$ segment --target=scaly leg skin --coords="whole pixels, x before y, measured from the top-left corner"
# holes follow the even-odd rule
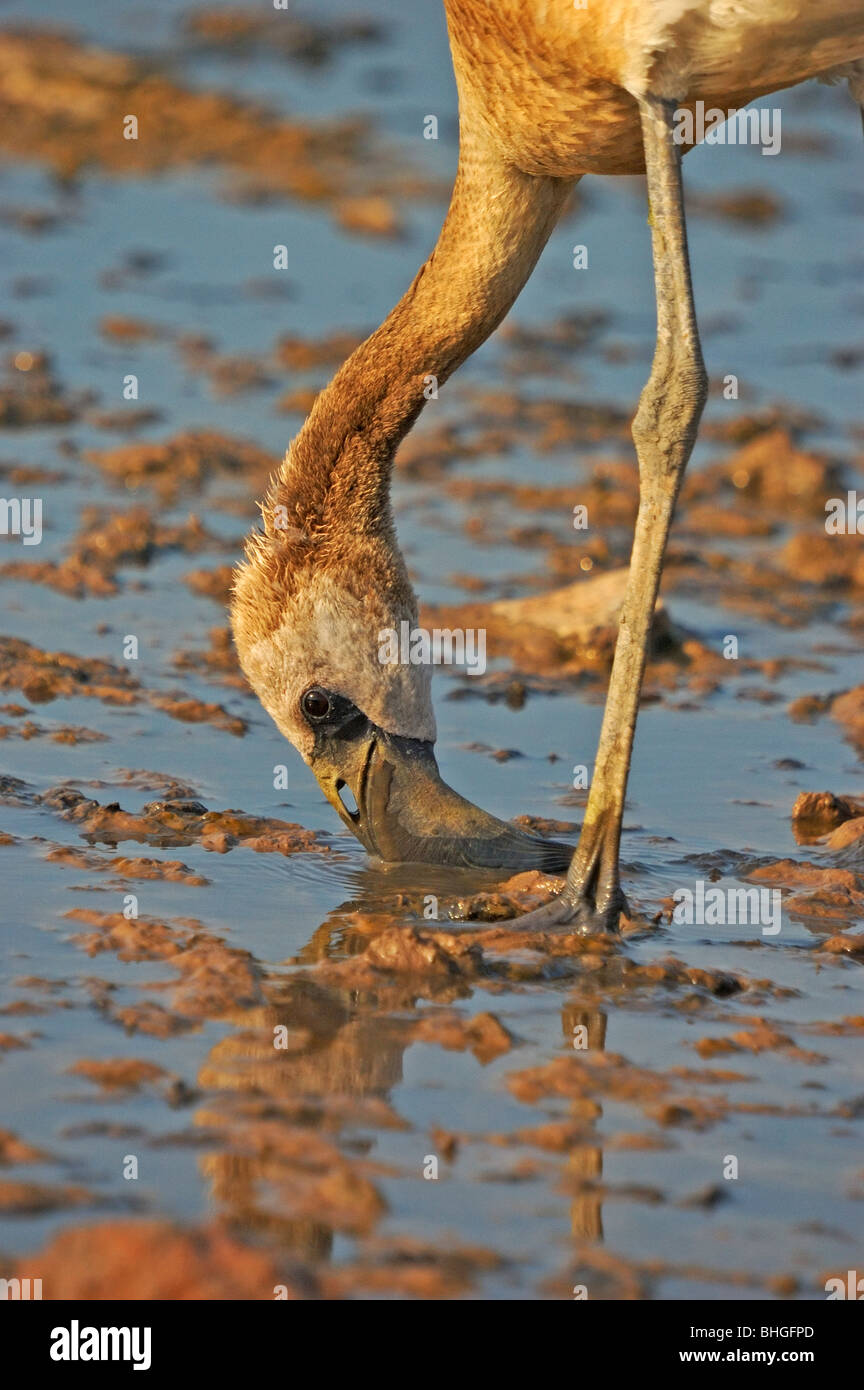
[[[514,919],[513,925],[535,931],[566,924],[584,933],[617,930],[621,913],[628,908],[619,881],[619,846],[632,747],[650,632],[670,526],[683,475],[694,444],[707,393],[707,379],[702,358],[692,294],[680,168],[680,150],[673,140],[675,102],[646,96],[639,102],[645,152],[657,309],[657,339],[651,374],[641,395],[632,430],[639,466],[640,500],[629,573],[594,772],[581,835],[561,894],[538,910]]]

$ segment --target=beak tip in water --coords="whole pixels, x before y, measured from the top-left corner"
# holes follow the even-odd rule
[[[565,873],[573,851],[564,843],[548,840],[495,818],[455,792],[441,779],[431,743],[391,735],[369,725],[363,738],[342,749],[338,745],[331,748],[327,766],[317,773],[324,792],[342,819],[371,854],[386,862],[420,862],[489,869],[534,870],[549,873]]]

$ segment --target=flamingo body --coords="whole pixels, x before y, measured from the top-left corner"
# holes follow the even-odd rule
[[[394,309],[319,395],[262,505],[263,528],[251,537],[235,583],[231,620],[242,668],[277,725],[309,763],[330,803],[369,851],[383,858],[497,866],[561,868],[570,856],[566,847],[545,844],[478,810],[440,782],[432,751],[436,733],[428,668],[382,664],[381,633],[417,623],[417,604],[395,534],[390,498],[393,456],[425,405],[430,376],[441,386],[501,322],[528,278],[581,175],[647,173],[657,313],[656,352],[633,424],[640,483],[640,505],[607,702],[581,836],[561,896],[535,926],[576,920],[584,929],[615,928],[625,903],[619,880],[618,856],[628,774],[650,629],[675,505],[707,393],[689,266],[676,118],[698,102],[727,113],[773,91],[812,77],[848,79],[854,97],[864,103],[864,0],[586,0],[583,9],[567,0],[445,0],[460,106],[459,166],[448,213],[434,249]],[[347,786],[357,809],[347,810],[341,796]]]
[[[645,170],[637,100],[648,91],[686,106],[702,100],[707,108],[738,109],[756,98],[815,76],[828,76],[864,55],[864,5],[858,0],[591,0],[580,10],[564,0],[444,0],[462,106],[473,128],[481,128],[507,160],[527,174],[574,178],[586,174],[634,174]]]

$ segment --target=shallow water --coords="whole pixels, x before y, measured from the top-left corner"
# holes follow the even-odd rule
[[[854,1267],[860,1234],[864,1065],[859,1030],[832,1037],[813,1027],[860,1015],[859,963],[814,952],[815,933],[789,913],[777,938],[750,927],[663,925],[627,941],[623,954],[641,966],[667,958],[765,983],[729,998],[680,985],[593,983],[588,974],[471,977],[451,990],[336,988],[310,999],[291,980],[360,951],[345,914],[395,908],[415,924],[423,894],[437,895],[443,912],[496,877],[375,867],[338,824],[311,777],[249,693],[171,664],[176,653],[203,651],[224,610],[182,582],[188,571],[233,561],[256,501],[240,477],[158,508],[151,494],[109,486],[85,456],[126,440],[81,418],[67,424],[2,430],[0,461],[62,471],[45,495],[45,538],[37,553],[8,542],[15,559],[59,559],[79,529],[81,507],[150,506],[163,522],[182,523],[192,510],[223,544],[199,555],[160,551],[145,567],[120,567],[116,595],[71,599],[51,588],[4,576],[4,634],[52,650],[122,663],[123,636],[137,634],[141,685],[217,703],[249,724],[242,739],[206,723],[183,724],[145,703],[123,707],[67,696],[27,711],[36,722],[85,725],[105,743],[4,739],[2,770],[38,792],[66,783],[134,812],[160,793],[127,782],[121,769],[146,769],[183,782],[210,809],[233,807],[318,830],[327,853],[270,854],[122,843],[117,854],[181,861],[207,885],[134,879],[45,859],[53,846],[85,847],[78,824],[32,803],[0,806],[3,873],[0,1008],[27,999],[41,1012],[0,1017],[0,1028],[27,1044],[0,1052],[3,1127],[46,1154],[46,1161],[10,1166],[3,1176],[49,1192],[5,1213],[0,1248],[9,1259],[39,1249],[66,1225],[158,1216],[194,1223],[225,1216],[238,1238],[307,1260],[313,1270],[357,1266],[360,1297],[389,1296],[365,1278],[375,1249],[483,1247],[490,1255],[442,1295],[527,1299],[569,1296],[573,1283],[587,1283],[590,1296],[619,1296],[631,1274],[644,1297],[821,1297],[826,1271]],[[122,409],[122,376],[132,370],[161,419],[132,436],[137,441],[205,428],[249,439],[278,457],[303,417],[274,409],[279,392],[325,378],[281,369],[266,388],[218,397],[205,374],[185,370],[170,340],[118,344],[98,331],[109,313],[211,336],[222,353],[263,354],[283,332],[312,338],[376,325],[433,244],[444,206],[434,199],[405,203],[402,240],[349,235],[316,203],[231,204],[224,171],[198,168],[130,179],[92,170],[65,192],[38,162],[0,163],[2,205],[54,208],[58,221],[40,234],[0,223],[0,256],[9,352],[48,350],[65,391],[95,391],[102,409]],[[840,456],[853,477],[860,445],[862,362],[841,371],[829,352],[862,343],[861,129],[845,90],[810,87],[780,97],[787,148],[771,159],[750,148],[699,148],[685,162],[687,189],[696,195],[760,186],[780,200],[783,214],[768,228],[695,214],[690,220],[694,277],[711,382],[736,372],[743,400],[710,399],[706,422],[777,401],[821,417],[805,444]],[[784,709],[799,694],[845,690],[862,679],[853,597],[838,591],[808,624],[784,628],[729,606],[727,595],[672,585],[666,599],[674,619],[716,650],[733,631],[746,658],[806,661],[771,680],[774,703],[740,697],[741,679],[684,709],[684,692],[645,706],[640,718],[623,845],[626,886],[649,917],[676,887],[702,877],[737,885],[753,859],[817,858],[796,843],[789,812],[801,789],[863,796],[861,763],[836,721],[791,722]],[[146,3],[128,14],[104,0],[42,1],[37,22],[62,23],[95,44],[170,58],[174,81],[201,90],[214,86],[317,119],[362,111],[424,177],[446,181],[455,166],[455,98],[441,13],[418,0],[364,5],[385,27],[381,41],[347,48],[314,72],[259,52],[235,61],[177,43],[180,6]],[[418,426],[470,418],[470,387],[632,406],[651,362],[653,307],[642,181],[587,181],[511,316],[519,324],[541,326],[572,310],[600,309],[608,317],[587,348],[552,372],[508,372],[507,340],[496,334]],[[440,765],[445,779],[496,814],[580,818],[568,795],[571,766],[591,763],[603,707],[594,688],[529,694],[522,708],[481,699],[470,678],[436,675]],[[263,1004],[197,1016],[189,1030],[164,1037],[124,1029],[115,1013],[176,978],[168,962],[83,954],[69,910],[118,913],[130,891],[147,919],[188,920],[252,956],[269,981]],[[395,484],[401,538],[424,603],[464,603],[458,573],[489,580],[488,598],[522,593],[543,570],[543,553],[508,540],[507,528],[539,519],[567,541],[569,512],[519,516],[500,503],[480,544],[462,530],[472,506],[404,473]],[[571,1094],[516,1099],[507,1077],[573,1055],[572,1028],[582,1019],[597,1046],[657,1076],[688,1067],[681,1095],[725,1099],[720,1114],[658,1119],[641,1098],[598,1083],[595,1114]],[[308,1121],[387,1206],[364,1227],[353,1188],[340,1215],[317,1214],[291,1159],[269,1150],[257,1128],[301,1100],[325,1118]],[[518,439],[506,453],[452,462],[446,476],[563,484],[584,478],[597,456],[623,457],[621,441],[540,454]],[[489,1061],[416,1037],[418,1021],[445,1011],[496,1015],[513,1041]],[[187,1089],[104,1090],[68,1069],[81,1058],[151,1060]],[[795,1043],[701,1058],[692,1044],[747,1028],[757,1015]],[[111,287],[102,277],[138,250],[159,254],[154,268]],[[563,1119],[574,1125],[569,1141],[552,1149],[517,1133]],[[307,1031],[294,1050],[268,1057],[265,1043],[276,1022]],[[691,466],[696,471],[727,451],[703,435]],[[500,763],[465,748],[478,741],[523,755]],[[35,19],[33,5],[4,5],[3,24]],[[385,1125],[368,1100],[386,1100],[402,1127]],[[289,246],[290,271],[272,271],[272,246]],[[589,270],[571,270],[573,243],[589,246]],[[440,141],[420,138],[426,113],[439,114]],[[824,139],[820,153],[797,152],[794,135]],[[288,792],[273,792],[273,767],[288,765]],[[139,1156],[138,1182],[123,1180],[125,1155]],[[738,1181],[723,1181],[726,1155],[739,1158]],[[90,1194],[83,1208],[63,1195],[70,1184]],[[440,1158],[437,1182],[422,1176],[428,1155]],[[315,14],[340,18],[343,5],[329,0]],[[438,1130],[459,1140],[449,1163]],[[389,1297],[411,1294],[393,1274]]]

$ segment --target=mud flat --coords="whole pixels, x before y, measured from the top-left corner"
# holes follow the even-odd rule
[[[42,1278],[45,1298],[295,1299],[570,1299],[578,1282],[596,1299],[824,1298],[826,1278],[854,1266],[862,1194],[861,973],[864,957],[864,572],[858,533],[826,530],[826,503],[861,491],[860,217],[847,192],[859,135],[827,89],[784,105],[784,152],[757,198],[744,150],[688,155],[694,270],[712,388],[704,427],[681,497],[655,623],[621,851],[630,910],[617,937],[523,932],[512,920],[561,888],[556,878],[369,864],[245,686],[225,619],[234,563],[272,471],[327,378],[409,284],[435,236],[455,114],[452,93],[416,82],[417,54],[444,42],[435,8],[410,0],[399,22],[182,6],[148,46],[94,33],[85,6],[70,5],[68,34],[7,26],[0,33],[0,250],[8,299],[0,325],[0,491],[44,504],[40,546],[2,537],[0,664],[0,1091],[0,1205],[4,1221],[0,1275]],[[398,528],[429,626],[483,629],[487,670],[435,674],[441,769],[457,789],[539,834],[575,841],[580,829],[639,498],[629,423],[654,343],[642,196],[634,183],[585,184],[513,316],[429,407],[395,460]],[[590,275],[571,270],[574,240],[590,246]],[[440,111],[440,142],[423,142],[425,109]],[[293,257],[287,277],[271,268],[276,243]],[[139,140],[122,137],[128,113],[138,113]],[[314,89],[317,119],[297,118]],[[800,244],[823,248],[804,267]],[[131,372],[140,398],[121,396]]]

